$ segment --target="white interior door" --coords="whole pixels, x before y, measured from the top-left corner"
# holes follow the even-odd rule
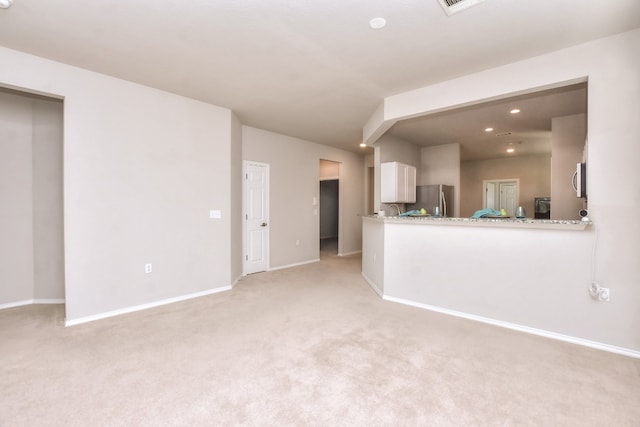
[[[517,200],[517,186],[515,182],[506,182],[504,183],[500,183],[500,209],[505,209],[508,216],[515,216],[515,212],[518,201]]]
[[[245,218],[244,237],[244,247],[245,253],[243,271],[245,275],[268,270],[269,253],[269,166],[265,164],[244,161],[244,214]]]
[[[484,207],[486,208],[498,210],[505,209],[508,216],[515,216],[515,210],[519,203],[519,179],[492,180],[483,180],[484,194],[483,193]]]

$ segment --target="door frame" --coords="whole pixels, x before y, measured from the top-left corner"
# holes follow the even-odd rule
[[[318,164],[320,165],[322,161],[334,163],[338,165],[338,176],[331,176],[319,177],[318,186],[318,202],[319,200],[319,182],[326,180],[338,180],[338,256],[344,256],[342,249],[343,229],[343,216],[344,196],[343,181],[342,177],[343,173],[343,162],[335,160],[331,160],[325,157],[320,157]],[[318,242],[318,247],[319,249],[320,231],[320,218],[319,205],[315,207],[315,213],[317,218]]]
[[[520,205],[520,182],[519,178],[513,178],[509,179],[491,179],[483,180],[482,183],[483,202],[482,203],[483,208],[487,208],[487,184],[492,183],[497,184],[499,189],[501,184],[510,183],[515,183],[516,187],[516,206]],[[498,191],[498,202],[500,201],[499,198],[500,191]]]
[[[245,276],[250,273],[247,273],[247,217],[247,166],[253,166],[266,167],[266,186],[265,207],[267,214],[267,222],[270,223],[270,167],[268,163],[257,162],[255,161],[243,160],[242,173],[243,177],[242,182],[242,263],[242,275]],[[268,271],[270,267],[270,224],[266,230],[266,243],[265,247],[266,253],[266,267],[265,271]]]

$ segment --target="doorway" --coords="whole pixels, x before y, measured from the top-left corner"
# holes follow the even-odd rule
[[[503,209],[506,210],[508,216],[515,216],[516,207],[519,205],[519,179],[504,179],[500,180],[483,180],[483,190],[484,208],[499,210]]]
[[[334,253],[338,253],[338,237],[339,215],[338,209],[339,205],[339,180],[324,180],[320,182],[320,239],[322,252]]]
[[[243,236],[244,248],[243,269],[244,275],[267,271],[269,265],[270,241],[269,210],[269,165],[263,163],[243,161],[243,171],[245,178],[243,182],[243,213],[244,219]]]
[[[320,255],[335,255],[339,253],[339,236],[340,224],[339,220],[340,192],[340,163],[326,160],[320,160],[319,207],[319,221]]]
[[[0,149],[0,204],[3,210],[3,220],[0,224],[0,254],[0,284],[0,308],[29,304],[65,304],[65,280],[63,194],[63,100],[0,87]]]

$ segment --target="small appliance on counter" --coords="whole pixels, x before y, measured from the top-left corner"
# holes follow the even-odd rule
[[[550,197],[535,197],[534,200],[534,209],[535,207],[534,216],[535,219],[550,219],[551,203]]]

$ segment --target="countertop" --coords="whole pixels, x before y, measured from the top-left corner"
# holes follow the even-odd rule
[[[366,219],[388,223],[423,225],[458,226],[474,226],[489,227],[512,228],[528,228],[568,230],[584,230],[593,222],[578,220],[561,220],[539,219],[525,218],[521,219],[515,218],[457,218],[453,217],[411,216],[402,217],[398,216],[384,216],[371,215],[363,217]]]

